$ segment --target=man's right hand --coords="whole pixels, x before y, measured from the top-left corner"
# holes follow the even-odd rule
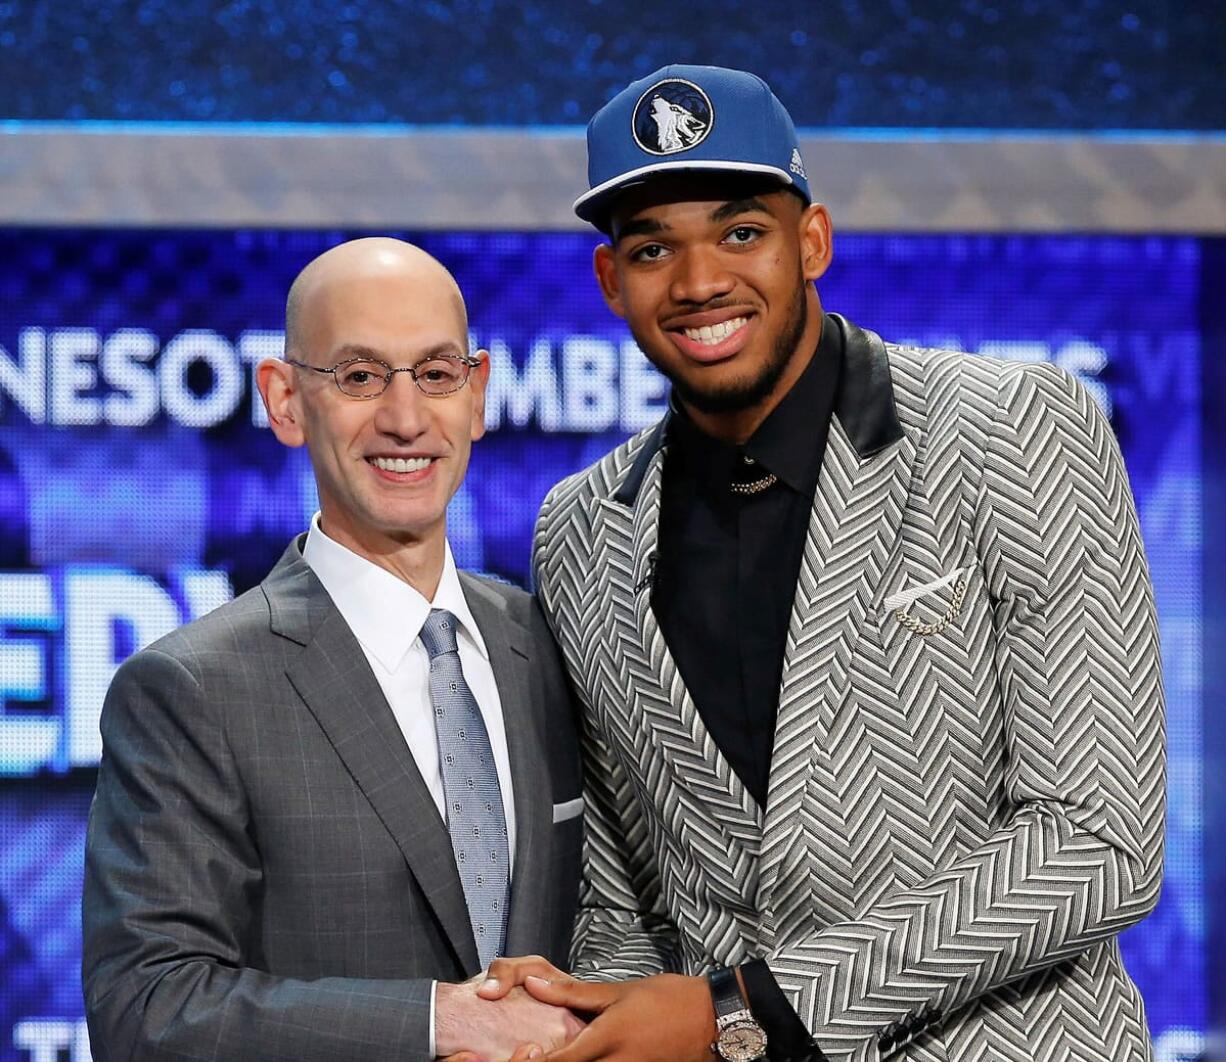
[[[481,999],[476,993],[485,976],[479,975],[472,980],[459,984],[438,983],[435,1000],[435,1036],[437,1053],[442,1056],[457,1056],[449,1062],[517,1062],[532,1057],[530,1046],[542,1048],[542,1053],[567,1045],[584,1027],[584,1023],[567,1009],[539,1002],[521,988],[515,988],[498,1000]]]

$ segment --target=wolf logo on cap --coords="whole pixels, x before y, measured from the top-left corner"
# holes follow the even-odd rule
[[[695,142],[705,129],[705,125],[679,104],[670,103],[659,96],[654,96],[652,102],[652,118],[656,123],[658,131],[659,150],[666,152],[679,151]]]
[[[642,149],[653,154],[670,154],[694,147],[704,139],[711,130],[713,112],[708,96],[696,85],[683,79],[668,79],[652,86],[640,98],[633,115],[633,131],[635,140]]]

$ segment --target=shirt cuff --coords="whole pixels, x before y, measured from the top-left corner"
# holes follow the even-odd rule
[[[787,1000],[765,961],[756,959],[739,966],[751,1012],[767,1034],[767,1058],[773,1062],[824,1062],[825,1057],[811,1037],[807,1029]]]
[[[430,993],[429,1022],[429,1039],[428,1048],[429,1052],[428,1057],[433,1058],[437,1056],[436,1047],[436,1030],[435,1026],[436,1010],[436,996],[438,984],[437,980],[432,982]]]

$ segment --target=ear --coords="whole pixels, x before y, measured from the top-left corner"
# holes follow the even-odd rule
[[[485,349],[476,351],[474,357],[481,359],[479,364],[471,369],[468,386],[472,389],[472,400],[473,404],[470,437],[474,441],[479,440],[485,433],[485,400],[490,371],[490,353]]]
[[[807,281],[815,281],[825,273],[832,259],[832,228],[830,216],[825,206],[819,203],[814,203],[805,209],[800,218],[800,238],[803,275]]]
[[[260,362],[256,371],[256,383],[267,412],[271,429],[280,442],[291,447],[299,447],[305,444],[305,434],[302,428],[301,401],[293,366],[278,358],[267,358]]]
[[[594,271],[603,296],[611,311],[620,317],[625,317],[624,304],[622,300],[620,280],[618,276],[613,247],[609,244],[602,243],[595,248],[593,259]]]

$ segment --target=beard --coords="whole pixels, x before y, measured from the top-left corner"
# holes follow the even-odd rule
[[[660,366],[670,380],[679,398],[688,405],[705,413],[714,414],[738,411],[751,408],[759,404],[773,392],[788,365],[796,353],[807,326],[808,316],[806,285],[800,284],[797,288],[780,333],[772,346],[769,357],[753,376],[716,387],[703,388],[677,374],[670,374]]]

